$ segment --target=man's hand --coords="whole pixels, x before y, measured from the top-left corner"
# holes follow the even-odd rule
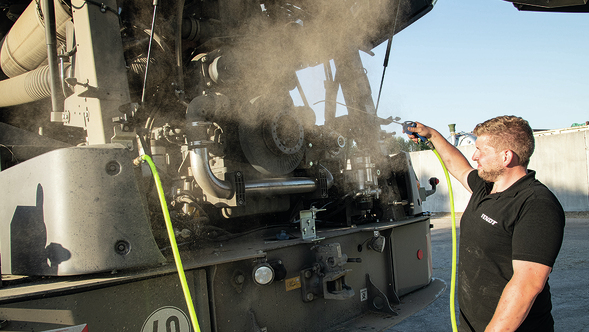
[[[432,131],[436,131],[435,130],[422,124],[418,122],[413,122],[415,123],[415,127],[407,127],[407,131],[406,133],[411,140],[418,145],[419,141],[419,137],[417,135],[413,135],[413,133],[418,134],[428,139],[431,139],[432,135]]]
[[[415,122],[415,127],[408,127],[408,136],[413,142],[418,143],[420,138],[415,135],[411,134],[412,133],[418,134],[430,140],[430,141],[438,152],[450,174],[458,180],[470,192],[472,192],[467,182],[468,174],[473,170],[468,161],[460,151],[446,140],[439,132],[432,128],[424,125],[418,122]]]

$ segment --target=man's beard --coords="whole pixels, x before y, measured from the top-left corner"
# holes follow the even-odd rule
[[[477,169],[479,177],[485,181],[488,182],[496,182],[499,177],[504,173],[504,169],[499,166],[492,165],[485,168],[485,167]]]

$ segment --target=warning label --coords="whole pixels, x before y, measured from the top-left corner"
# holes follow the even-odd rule
[[[301,284],[300,277],[293,277],[295,278],[286,279],[285,281],[286,291],[288,291],[296,289],[301,287]]]
[[[87,324],[83,324],[81,325],[80,325],[68,327],[56,329],[43,331],[44,332],[88,332],[88,329]]]
[[[191,332],[191,324],[186,314],[178,308],[171,306],[166,306],[158,309],[151,314],[144,323],[141,332]]]

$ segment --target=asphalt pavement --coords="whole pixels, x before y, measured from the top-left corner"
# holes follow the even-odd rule
[[[567,213],[563,245],[549,279],[552,294],[553,312],[556,332],[589,332],[589,211],[579,213]],[[407,318],[398,324],[384,331],[387,332],[444,332],[451,331],[450,302],[451,259],[452,255],[451,219],[449,215],[433,215],[431,221],[434,226],[431,233],[433,265],[433,277],[445,280],[447,284],[447,288],[443,295],[429,306],[414,315]],[[457,224],[459,224],[459,216],[457,216]],[[456,311],[458,311],[458,304],[456,303]],[[459,234],[459,226],[456,233]]]

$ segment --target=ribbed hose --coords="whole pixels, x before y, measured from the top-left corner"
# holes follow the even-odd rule
[[[50,73],[49,66],[43,66],[34,70],[12,78],[0,81],[0,91],[3,91],[0,95],[0,107],[4,107],[18,105],[35,101],[50,97],[51,93],[50,84]]]
[[[44,23],[38,1],[32,1],[22,14],[2,41],[0,48],[0,65],[4,73],[9,77],[15,77],[39,67],[47,58],[47,53]],[[61,42],[65,41],[66,24],[71,18],[69,12],[62,4],[60,0],[49,1],[55,4],[55,14],[56,36],[57,40]]]

